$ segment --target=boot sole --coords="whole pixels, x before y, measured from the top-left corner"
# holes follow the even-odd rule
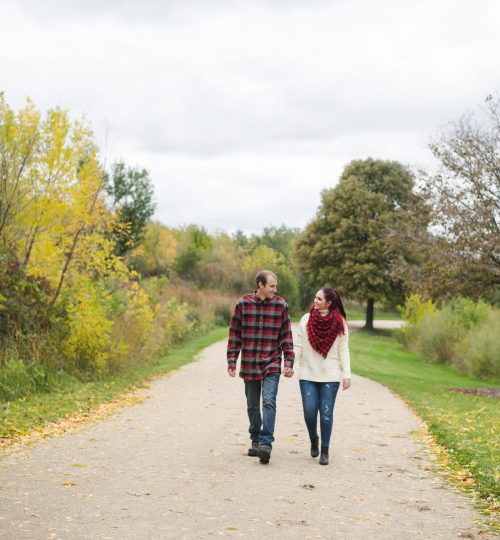
[[[260,460],[260,463],[264,464],[268,464],[270,459],[270,453],[264,450],[259,450],[257,454]]]

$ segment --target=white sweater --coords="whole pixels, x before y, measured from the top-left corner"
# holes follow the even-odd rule
[[[326,358],[312,348],[308,338],[307,329],[307,323],[309,319],[309,313],[306,313],[300,320],[297,338],[294,342],[295,359],[299,362],[300,367],[299,374],[299,379],[320,382],[330,382],[339,381],[343,378],[351,378],[350,363],[350,358],[348,346],[348,331],[347,324],[344,325],[345,333],[341,336],[337,336],[333,344],[328,353]]]

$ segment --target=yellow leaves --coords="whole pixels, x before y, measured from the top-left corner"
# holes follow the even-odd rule
[[[163,271],[174,263],[177,252],[178,242],[175,233],[171,230],[157,222],[147,223],[142,244],[134,249],[131,254],[131,261],[134,267],[146,274],[151,274],[157,271]]]
[[[276,251],[269,247],[264,245],[261,245],[256,248],[251,255],[249,255],[243,260],[242,269],[245,273],[254,271],[261,268],[276,268],[279,263],[279,257]]]

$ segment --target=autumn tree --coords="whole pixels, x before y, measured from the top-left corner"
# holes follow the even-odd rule
[[[104,363],[105,349],[110,350],[106,331],[111,325],[108,315],[109,301],[104,278],[111,278],[126,284],[131,276],[122,261],[113,255],[113,246],[105,234],[113,227],[113,218],[106,205],[103,171],[91,129],[86,121],[71,120],[68,112],[58,108],[49,110],[43,118],[30,100],[18,113],[12,110],[1,96],[0,101],[0,264],[10,276],[2,286],[2,297],[10,300],[1,304],[8,306],[11,343],[19,356],[30,361],[37,357],[28,351],[42,350],[35,343],[48,341],[52,322],[51,315],[58,308],[57,324],[64,327],[64,339],[54,334],[52,344],[63,359],[76,358]],[[18,292],[22,289],[26,291],[25,300],[32,305],[24,306],[13,303],[10,299],[22,297]],[[32,324],[26,326],[24,313],[35,309],[31,317]],[[54,362],[57,355],[53,353],[45,358],[48,363]],[[71,340],[74,344],[72,350],[63,350]]]
[[[176,232],[170,229],[158,222],[154,221],[146,224],[146,225],[140,245],[133,249],[129,258],[132,267],[143,276],[151,276],[167,274],[173,267],[176,255],[177,241]]]
[[[175,263],[175,268],[178,275],[183,278],[188,279],[195,279],[197,272],[197,265],[205,255],[209,253],[212,247],[213,242],[211,237],[205,228],[192,224],[179,232],[178,252]]]
[[[465,294],[476,298],[480,296],[492,300],[500,283],[500,98],[489,96],[483,111],[466,115],[454,122],[431,143],[430,148],[441,165],[437,174],[425,177],[424,191],[432,205],[433,210],[431,222],[435,243],[427,248],[429,263],[428,274],[430,279],[446,286],[449,294]]]
[[[116,251],[118,255],[122,255],[137,246],[141,240],[147,223],[153,214],[155,206],[153,199],[154,190],[151,179],[147,170],[127,166],[123,161],[113,164],[111,173],[107,178],[106,189],[112,200],[112,209],[117,213],[118,219],[113,231],[116,243]]]
[[[301,270],[307,278],[309,284],[317,288],[328,285],[336,287],[344,296],[366,302],[366,328],[372,328],[375,301],[394,306],[402,300],[403,292],[401,280],[391,274],[391,261],[394,255],[390,251],[387,239],[390,232],[406,219],[413,197],[414,178],[411,172],[398,162],[369,159],[363,160],[354,160],[346,166],[336,187],[323,191],[321,203],[316,216],[297,241],[296,252]]]
[[[282,255],[285,259],[289,259],[291,252],[291,245],[293,241],[299,234],[299,229],[286,227],[283,223],[280,227],[272,226],[264,227],[264,228],[261,234],[252,236],[252,243],[256,246],[264,245],[270,248]]]

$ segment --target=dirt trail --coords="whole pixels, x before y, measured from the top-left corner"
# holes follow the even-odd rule
[[[198,361],[152,383],[144,403],[130,407],[110,419],[28,447],[14,447],[0,457],[0,538],[13,539],[190,539],[226,536],[253,538],[344,538],[349,539],[482,538],[473,522],[479,518],[469,501],[433,474],[429,456],[410,434],[420,426],[417,419],[400,400],[382,385],[354,375],[352,390],[338,393],[330,466],[322,467],[308,455],[308,438],[303,421],[297,379],[282,379],[279,387],[276,440],[270,464],[266,466],[246,455],[248,440],[243,381],[229,378],[225,371],[225,343],[217,343],[204,351]]]

